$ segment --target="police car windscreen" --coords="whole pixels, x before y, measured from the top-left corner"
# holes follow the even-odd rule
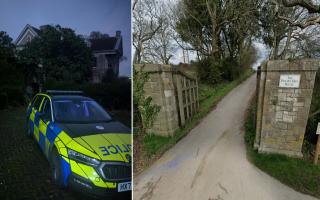
[[[92,100],[74,99],[60,99],[58,100],[54,100],[53,103],[54,112],[55,120],[59,122],[68,123],[89,123],[106,122],[111,120],[112,118],[111,117],[99,104]]]

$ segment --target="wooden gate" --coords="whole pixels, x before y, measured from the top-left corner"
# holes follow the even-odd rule
[[[192,77],[189,75],[178,69],[177,70],[175,76],[176,76],[175,81],[176,88],[177,94],[177,100],[179,113],[179,117],[180,125],[182,126],[184,125],[186,120],[190,118],[195,114],[199,107],[198,88],[198,83],[196,78]]]

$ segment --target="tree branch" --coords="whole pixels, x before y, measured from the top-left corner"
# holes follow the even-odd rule
[[[320,109],[310,114],[309,117],[310,118],[318,114],[320,114]]]
[[[286,21],[292,26],[296,26],[302,29],[308,28],[307,27],[312,25],[316,25],[320,23],[320,16],[315,17],[311,17],[309,18],[304,22],[296,22],[294,21],[290,18],[284,16],[278,15],[278,19],[279,18]]]
[[[286,7],[292,7],[299,6],[304,8],[308,10],[309,13],[320,13],[320,6],[312,3],[312,1],[300,0],[281,0],[282,4]]]
[[[138,2],[138,0],[134,0],[132,6],[132,10],[135,10],[136,5]]]

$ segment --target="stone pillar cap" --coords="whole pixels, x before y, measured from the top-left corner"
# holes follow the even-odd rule
[[[320,59],[298,59],[294,60],[274,60],[264,61],[261,66],[261,70],[264,71],[310,71],[317,71],[320,67]]]

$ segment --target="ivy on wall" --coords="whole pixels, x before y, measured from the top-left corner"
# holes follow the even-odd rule
[[[153,103],[152,98],[151,96],[145,96],[144,86],[145,84],[149,79],[149,73],[143,71],[143,67],[142,67],[138,70],[136,70],[134,66],[133,69],[133,96],[134,122],[134,126],[139,126],[140,124],[140,132],[144,134],[148,131],[147,130],[151,128],[155,120],[157,115],[160,111],[161,107],[160,106]]]

